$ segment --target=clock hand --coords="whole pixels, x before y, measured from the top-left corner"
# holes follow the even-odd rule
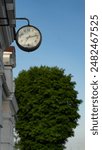
[[[28,40],[30,38],[38,36],[39,35],[34,35],[30,36],[30,34],[26,39]]]

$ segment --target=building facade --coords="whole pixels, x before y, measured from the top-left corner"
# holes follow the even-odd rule
[[[16,99],[14,93],[15,88],[14,90],[13,73],[13,69],[16,65],[16,59],[15,48],[12,46],[10,45],[13,43],[15,34],[14,35],[15,27],[15,0],[0,0],[0,150],[14,150],[14,142],[13,129],[15,125],[16,117],[16,112],[18,111],[18,107]]]

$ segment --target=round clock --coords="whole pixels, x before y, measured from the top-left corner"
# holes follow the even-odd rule
[[[19,48],[27,52],[30,52],[35,50],[39,47],[41,43],[42,37],[41,33],[39,29],[35,27],[30,25],[27,25],[22,27],[17,31],[16,38],[16,42]]]

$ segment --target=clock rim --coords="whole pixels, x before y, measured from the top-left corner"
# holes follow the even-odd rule
[[[40,45],[42,41],[42,35],[39,29],[36,27],[32,25],[25,25],[21,27],[20,27],[16,33],[16,37],[15,40],[18,47],[22,50],[27,52],[31,52],[36,50]],[[39,43],[35,46],[31,48],[25,47],[20,44],[19,45],[18,38],[19,37],[18,34],[22,28],[26,28],[24,27],[32,27],[36,29],[39,33],[40,35],[40,39]]]

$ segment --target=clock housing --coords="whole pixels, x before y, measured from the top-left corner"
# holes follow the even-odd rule
[[[42,36],[40,30],[36,27],[31,25],[27,25],[22,27],[17,31],[16,36],[16,42],[19,48],[23,50],[23,51],[30,52],[36,50],[40,45],[42,40]]]

